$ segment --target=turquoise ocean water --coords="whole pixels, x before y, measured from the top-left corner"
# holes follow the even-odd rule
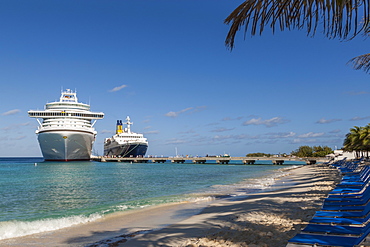
[[[303,163],[289,163],[283,166],[273,166],[267,162],[263,165],[249,165],[233,164],[229,165],[207,164],[180,164],[164,163],[160,164],[146,163],[128,163],[108,162],[104,163],[94,162],[43,162],[43,158],[0,158],[0,239],[7,239],[45,231],[54,230],[95,220],[105,215],[119,211],[142,208],[149,206],[173,202],[207,200],[223,195],[235,196],[244,195],[253,191],[267,188],[273,184],[276,177],[283,176],[292,165],[302,165]]]

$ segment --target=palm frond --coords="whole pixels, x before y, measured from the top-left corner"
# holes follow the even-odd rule
[[[245,35],[249,30],[252,35],[261,34],[268,25],[274,33],[276,26],[281,30],[298,28],[296,29],[307,29],[307,35],[315,35],[318,26],[321,25],[322,32],[329,38],[337,38],[344,39],[351,38],[362,32],[368,32],[370,29],[370,5],[369,0],[246,0],[233,11],[224,21],[227,24],[231,24],[225,43],[229,48],[233,49],[236,33],[244,26]]]
[[[351,63],[354,69],[359,70],[363,69],[366,73],[370,72],[370,53],[362,55],[352,58],[348,63],[348,64]]]

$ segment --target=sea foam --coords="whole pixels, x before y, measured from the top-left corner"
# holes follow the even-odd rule
[[[277,180],[290,174],[290,170],[291,170],[296,168],[300,166],[292,166],[288,167],[281,168],[272,173],[267,176],[256,178],[249,178],[234,184],[216,185],[211,186],[211,190],[208,192],[219,194],[224,194],[232,196],[243,196],[256,192],[272,188],[273,185],[275,185]]]
[[[89,222],[94,221],[102,217],[100,214],[93,214],[89,216],[73,216],[55,219],[46,219],[27,222],[28,221],[12,221],[0,222],[0,240],[29,235],[43,232],[56,230],[75,225],[79,224],[83,224]]]

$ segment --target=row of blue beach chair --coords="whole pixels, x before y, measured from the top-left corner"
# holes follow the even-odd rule
[[[362,158],[361,160],[351,161],[341,160],[328,165],[335,167],[341,172],[342,176],[341,182],[332,190],[324,201],[321,211],[317,211],[306,227],[297,235],[288,241],[288,247],[299,246],[336,246],[341,247],[364,246],[370,246],[370,241],[365,241],[370,232],[370,165],[367,165]]]

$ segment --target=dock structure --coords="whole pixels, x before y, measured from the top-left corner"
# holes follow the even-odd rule
[[[271,161],[273,165],[283,165],[285,161],[295,161],[304,162],[308,165],[310,164],[314,164],[318,162],[327,162],[328,159],[320,157],[306,157],[306,158],[288,157],[227,157],[166,157],[113,157],[95,156],[91,158],[93,161],[104,162],[115,162],[138,163],[164,163],[168,162],[175,163],[184,163],[189,162],[195,164],[204,164],[209,163],[224,164],[228,164],[232,161],[241,161],[241,163],[245,165],[249,165],[258,164],[258,161]]]

